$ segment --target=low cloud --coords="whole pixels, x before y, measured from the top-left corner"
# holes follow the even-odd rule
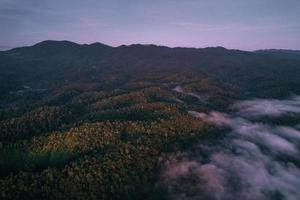
[[[260,99],[245,101],[240,101],[233,105],[233,108],[239,110],[239,114],[243,116],[249,117],[262,116],[274,116],[276,117],[284,114],[295,113],[300,113],[300,96],[295,96],[291,98],[286,100],[278,100],[274,99],[268,100]]]
[[[169,199],[189,199],[236,200],[240,199],[249,200],[266,200],[277,199],[296,200],[300,199],[300,171],[299,167],[300,155],[300,131],[294,127],[280,126],[275,126],[265,123],[253,122],[246,118],[247,114],[253,116],[280,116],[298,112],[299,102],[299,97],[286,100],[259,100],[239,102],[235,105],[238,112],[229,114],[214,111],[209,113],[202,113],[191,111],[188,113],[194,116],[220,127],[230,128],[226,139],[218,145],[214,145],[198,144],[198,153],[182,154],[176,154],[171,156],[165,165],[165,169],[162,174],[161,184],[165,186],[169,192]],[[265,108],[266,105],[270,107]]]
[[[197,94],[190,92],[185,92],[181,86],[175,86],[177,87],[173,88],[173,91],[177,91],[176,92],[191,96],[196,98],[201,102],[205,104],[209,103],[206,101],[210,98],[206,95],[205,96],[201,96]]]

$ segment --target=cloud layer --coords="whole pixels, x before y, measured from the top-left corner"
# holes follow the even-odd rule
[[[170,199],[175,199],[236,200],[240,199],[249,200],[265,200],[278,199],[295,200],[300,199],[300,171],[299,167],[300,159],[300,131],[293,127],[281,126],[274,126],[257,122],[252,122],[245,118],[251,116],[277,116],[300,112],[300,97],[296,97],[286,100],[256,100],[239,102],[235,105],[236,113],[231,114],[227,114],[214,111],[207,114],[190,111],[190,114],[221,127],[226,127],[230,129],[224,141],[217,145],[199,144],[196,153],[187,153],[172,155],[165,164],[165,169],[162,174],[162,183],[169,191]]]
[[[295,96],[291,98],[286,100],[275,100],[277,99],[268,100],[260,99],[245,101],[238,102],[232,106],[234,109],[238,109],[240,115],[247,117],[250,116],[280,116],[284,114],[299,113],[300,113],[300,96]]]
[[[0,0],[0,18],[1,30],[0,45],[12,47],[28,45],[45,40],[70,40],[80,43],[92,43],[97,41],[116,46],[123,44],[143,43],[147,44],[152,43],[160,45],[193,47],[222,46],[229,48],[249,50],[271,48],[300,49],[299,32],[299,16],[300,2],[296,0],[258,0],[246,1],[226,0],[222,1],[212,0],[192,0],[184,1],[180,0],[148,1],[132,0],[128,1],[112,0],[45,0],[41,1],[33,0]]]

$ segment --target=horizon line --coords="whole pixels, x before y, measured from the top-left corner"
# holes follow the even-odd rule
[[[263,48],[252,50],[246,50],[235,48],[228,48],[224,46],[218,46],[220,45],[214,46],[197,47],[195,46],[172,46],[164,45],[153,43],[132,43],[128,44],[114,45],[108,44],[101,42],[97,41],[89,43],[76,42],[69,40],[58,40],[46,39],[48,40],[44,40],[31,44],[26,44],[18,46],[13,46],[15,47],[4,45],[0,45],[0,51],[9,51],[14,49],[28,47],[32,47],[41,43],[46,42],[68,42],[73,43],[79,45],[90,45],[99,43],[100,44],[113,48],[118,48],[124,46],[132,46],[136,45],[147,46],[152,46],[163,47],[173,49],[179,48],[190,49],[196,49],[215,48],[223,48],[227,50],[235,50],[249,52],[253,52],[261,50],[285,50],[296,51],[300,51],[300,49],[276,48]]]

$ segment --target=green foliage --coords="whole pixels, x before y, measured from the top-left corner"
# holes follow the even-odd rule
[[[71,154],[65,149],[60,149],[49,151],[45,151],[35,152],[25,151],[21,149],[5,149],[0,151],[0,158],[1,156],[0,162],[1,176],[7,175],[8,173],[22,170],[25,171],[35,171],[43,169],[49,167],[59,168],[63,166],[71,159]]]
[[[18,113],[0,121],[1,132],[0,137],[2,143],[1,154],[1,173],[0,186],[2,199],[143,199],[165,199],[164,190],[155,186],[159,177],[160,159],[169,152],[178,151],[188,148],[199,140],[214,138],[215,129],[202,121],[187,114],[186,110],[194,104],[198,100],[188,101],[191,96],[172,91],[174,85],[181,84],[175,75],[173,79],[160,77],[155,79],[166,82],[163,84],[149,80],[158,75],[152,75],[144,85],[141,81],[124,84],[124,89],[99,91],[97,87],[70,85],[50,92],[38,101],[33,103],[29,101],[28,106],[34,109],[22,109],[25,104],[12,101],[9,105],[14,105]],[[190,80],[197,81],[197,77],[191,78],[193,74],[188,74],[186,80],[181,73],[180,78],[185,80],[185,89],[192,90],[193,86]]]
[[[165,191],[156,185],[162,161],[170,152],[181,151],[194,145],[200,140],[210,142],[223,136],[222,132],[200,120],[188,115],[187,110],[197,110],[201,111],[211,108],[223,109],[235,99],[246,97],[245,93],[260,95],[281,96],[289,91],[299,91],[299,73],[290,73],[286,68],[297,71],[297,62],[284,63],[272,57],[265,62],[286,67],[279,72],[274,72],[273,68],[269,68],[259,55],[255,53],[234,51],[223,49],[170,49],[163,47],[135,45],[128,47],[113,48],[99,44],[81,46],[73,43],[65,42],[59,43],[48,41],[29,48],[17,49],[0,54],[0,89],[1,93],[0,110],[0,199],[165,199]],[[182,86],[183,92],[172,90],[177,86]],[[277,119],[284,123],[288,123],[289,119]],[[300,116],[295,116],[292,120],[297,121]],[[267,79],[261,74],[268,74]]]

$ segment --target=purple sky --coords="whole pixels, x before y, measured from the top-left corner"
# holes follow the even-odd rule
[[[171,46],[197,47],[218,46],[247,50],[270,48],[300,49],[300,0],[295,0],[0,0],[0,50],[18,46],[30,45],[45,40],[69,40],[80,43],[102,42],[114,46],[137,43],[149,44],[150,43]]]

